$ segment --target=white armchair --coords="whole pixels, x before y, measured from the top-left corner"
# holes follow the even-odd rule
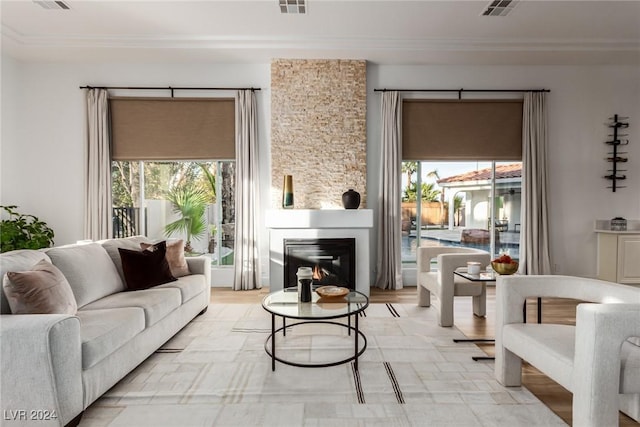
[[[618,425],[618,409],[640,422],[640,339],[633,337],[640,337],[640,288],[592,279],[564,276],[500,276],[497,281],[496,294],[496,351],[495,374],[498,381],[506,386],[521,386],[521,361],[525,360],[568,390],[573,393],[573,426],[609,426]],[[522,308],[526,298],[549,297],[568,298],[596,303],[578,305],[575,326],[569,325],[524,323]]]
[[[466,267],[468,261],[480,262],[483,267],[490,263],[490,256],[488,252],[472,248],[458,247],[419,247],[417,255],[417,283],[418,305],[425,307],[430,306],[432,293],[438,298],[440,304],[439,325],[445,327],[453,326],[454,321],[453,308],[454,296],[473,296],[473,313],[481,317],[486,315],[486,284],[482,282],[472,282],[460,277],[455,276],[454,272],[457,268]],[[433,258],[437,258],[437,271],[431,271],[431,262]]]

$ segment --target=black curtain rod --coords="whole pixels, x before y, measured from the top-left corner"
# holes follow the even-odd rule
[[[247,90],[258,91],[262,88],[247,87],[249,88],[233,88],[211,87],[173,87],[169,86],[163,87],[136,87],[114,86],[93,86],[87,85],[85,86],[80,86],[80,89],[111,89],[134,90],[169,90],[173,92],[175,90],[210,90],[214,91],[231,90]]]
[[[509,92],[513,93],[520,92],[550,92],[550,89],[463,89],[465,88],[457,89],[389,89],[386,88],[382,89],[374,89],[374,92],[385,92],[389,91],[408,92],[454,92],[458,93],[467,92]]]

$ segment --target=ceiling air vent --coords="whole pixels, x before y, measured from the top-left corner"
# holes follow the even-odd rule
[[[481,15],[484,16],[507,16],[515,7],[519,0],[494,0],[484,9]]]
[[[281,13],[286,14],[306,14],[306,0],[279,0],[279,5]]]
[[[39,5],[43,8],[45,9],[60,10],[68,10],[71,8],[65,2],[61,1],[36,0],[33,0],[34,3]]]

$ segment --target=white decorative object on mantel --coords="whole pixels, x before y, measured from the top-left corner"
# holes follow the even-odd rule
[[[610,220],[595,220],[595,231],[597,235],[597,279],[604,280],[625,284],[640,284],[640,220],[627,220],[627,227],[625,231],[612,230]]]
[[[265,224],[269,231],[269,253],[270,263],[269,284],[271,292],[282,289],[284,281],[284,239],[327,238],[356,238],[356,289],[366,295],[370,294],[370,249],[369,238],[370,230],[373,226],[373,211],[369,209],[352,209],[348,210],[336,209],[319,210],[297,209],[287,210],[274,209],[266,211]]]

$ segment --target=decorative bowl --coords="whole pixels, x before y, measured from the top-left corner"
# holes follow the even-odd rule
[[[491,261],[491,266],[495,272],[501,275],[511,275],[515,273],[518,269],[519,264],[517,261],[513,261],[510,263],[502,263]]]
[[[331,285],[326,285],[328,286],[323,286],[316,289],[316,292],[321,298],[326,299],[341,298],[345,296],[349,293],[349,289],[342,287]]]

